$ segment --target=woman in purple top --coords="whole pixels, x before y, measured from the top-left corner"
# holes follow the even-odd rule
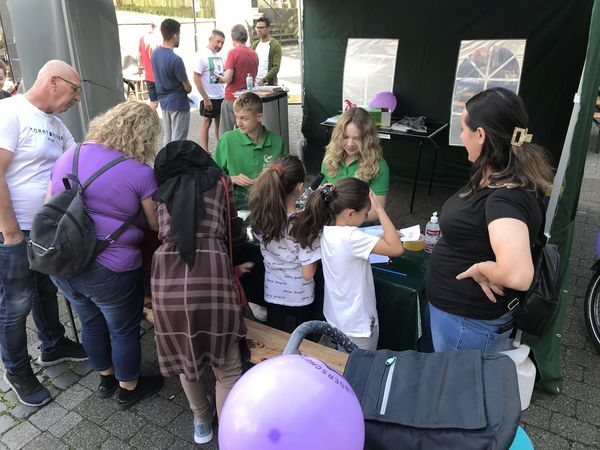
[[[92,120],[85,142],[81,145],[78,166],[78,178],[82,183],[101,167],[124,155],[126,159],[98,177],[85,189],[84,198],[99,239],[104,239],[142,207],[143,214],[127,228],[125,232],[102,252],[83,274],[70,279],[52,277],[53,281],[73,306],[82,324],[82,340],[92,368],[100,373],[100,382],[97,390],[100,397],[109,398],[118,388],[117,403],[119,409],[126,410],[139,400],[156,392],[161,388],[163,380],[160,375],[141,377],[139,332],[142,315],[144,294],[141,279],[142,254],[139,248],[146,227],[157,230],[158,224],[152,196],[157,187],[152,168],[148,165],[154,158],[160,125],[157,115],[148,105],[140,102],[127,102],[119,104]],[[50,187],[52,195],[64,189],[62,178],[72,171],[74,148],[70,148],[58,159],[53,167]]]

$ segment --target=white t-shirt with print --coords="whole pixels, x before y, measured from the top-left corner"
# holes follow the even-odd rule
[[[13,153],[13,158],[5,174],[13,207],[20,230],[30,230],[33,217],[43,205],[46,192],[53,164],[64,151],[75,144],[73,137],[62,121],[52,114],[44,113],[33,105],[22,95],[17,95],[0,101],[0,147]]]
[[[268,72],[268,59],[270,48],[270,41],[265,43],[261,41],[257,45],[256,52],[259,58],[259,65],[257,74],[256,79],[259,80],[264,78]]]
[[[204,88],[210,99],[224,99],[225,84],[217,82],[216,74],[220,75],[224,74],[224,62],[220,53],[217,53],[208,48],[205,48],[197,53],[197,63],[193,71],[201,75],[202,83]]]
[[[358,227],[344,226],[325,226],[320,240],[321,246],[321,254],[325,284],[324,295],[324,316],[328,322],[349,336],[356,337],[371,337],[373,326],[378,325],[376,305],[375,290],[369,256],[380,238],[364,233]]]
[[[288,237],[287,233],[282,239],[269,242],[266,247],[261,243],[260,248],[263,256],[265,269],[265,283],[264,288],[265,301],[274,304],[289,306],[303,306],[311,304],[314,300],[314,280],[305,280],[302,275],[302,266],[312,264],[321,258],[318,240],[314,245],[314,249],[307,248],[303,249],[299,244]],[[256,236],[261,242],[261,235]]]

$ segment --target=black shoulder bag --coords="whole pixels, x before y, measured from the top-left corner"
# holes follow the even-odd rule
[[[554,321],[559,306],[562,277],[560,273],[560,256],[556,246],[548,243],[544,234],[545,222],[545,209],[540,205],[542,212],[542,222],[536,243],[532,249],[532,254],[534,266],[534,275],[532,283],[528,291],[516,297],[509,302],[508,309],[512,311],[515,327],[521,330],[525,333],[537,336],[543,336],[548,330]]]

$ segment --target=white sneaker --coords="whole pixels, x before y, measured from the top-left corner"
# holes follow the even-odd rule
[[[254,316],[258,321],[265,322],[267,321],[267,308],[263,306],[259,305],[255,303],[249,302],[248,305],[250,308]]]

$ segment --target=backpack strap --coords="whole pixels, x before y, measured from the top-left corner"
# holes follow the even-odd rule
[[[119,238],[125,231],[137,218],[141,214],[142,210],[141,204],[137,211],[132,215],[124,222],[113,232],[102,240],[102,242],[106,242],[106,246],[107,245],[111,244]]]
[[[94,180],[114,166],[126,160],[124,156],[119,157],[111,161],[98,169],[82,184],[78,177],[78,163],[80,151],[82,143],[78,143],[75,150],[73,158],[72,174],[66,174],[63,178],[63,182],[67,190],[73,188],[69,181],[70,180],[81,186],[82,191],[86,189]]]

